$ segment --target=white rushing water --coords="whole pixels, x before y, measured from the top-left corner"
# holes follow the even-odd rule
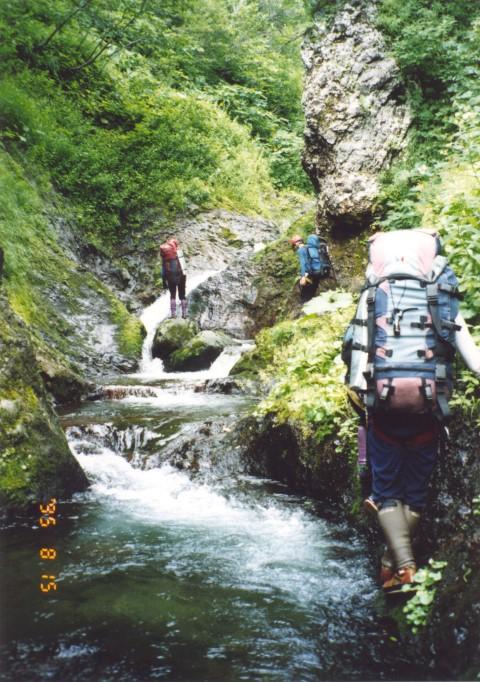
[[[80,440],[70,442],[78,460],[92,482],[89,496],[103,505],[113,517],[119,515],[145,528],[153,526],[172,529],[180,552],[177,561],[182,562],[180,547],[192,559],[192,542],[195,547],[200,543],[202,550],[197,560],[204,564],[214,561],[219,572],[230,584],[247,584],[262,591],[279,590],[295,599],[296,603],[315,603],[322,591],[328,589],[330,598],[340,602],[351,597],[356,589],[349,577],[349,561],[338,562],[332,554],[332,540],[328,534],[328,525],[297,505],[271,495],[247,496],[224,494],[221,487],[191,479],[188,474],[167,465],[148,470],[135,469],[123,458],[107,448],[99,446],[97,453],[81,454],[86,445]],[[333,543],[337,553],[341,547],[346,551],[352,548],[337,540]],[[188,570],[195,570],[195,565],[190,565]]]
[[[142,357],[140,369],[140,375],[146,375],[152,377],[160,377],[164,374],[162,361],[159,359],[152,359],[152,348],[155,332],[160,323],[168,317],[170,313],[170,293],[167,291],[158,298],[149,306],[144,310],[140,318],[147,332],[143,345],[142,352]],[[212,270],[202,272],[187,276],[187,284],[186,289],[187,295],[210,277],[216,275],[219,271]]]

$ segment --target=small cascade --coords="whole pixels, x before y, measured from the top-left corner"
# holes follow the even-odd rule
[[[138,451],[145,451],[152,443],[156,448],[161,440],[166,443],[166,439],[161,437],[161,432],[142,425],[124,425],[121,429],[117,424],[107,423],[103,424],[89,424],[66,427],[66,436],[74,452],[82,452],[89,455],[101,453],[105,448],[130,459],[132,455]]]
[[[121,400],[130,397],[157,397],[159,394],[159,389],[148,386],[137,386],[119,385],[117,386],[104,386],[99,389],[99,393],[102,398],[108,400]]]
[[[170,293],[164,293],[149,306],[144,310],[140,318],[147,332],[147,334],[143,344],[140,370],[140,374],[157,377],[163,375],[163,363],[159,358],[152,359],[152,348],[156,330],[161,322],[169,317],[170,311]],[[218,271],[210,270],[187,276],[187,295],[201,284],[212,276],[218,274]]]

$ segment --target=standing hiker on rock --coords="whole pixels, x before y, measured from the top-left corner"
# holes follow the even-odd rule
[[[363,403],[367,418],[366,448],[372,472],[372,493],[367,503],[376,511],[387,544],[381,563],[380,579],[385,593],[397,593],[404,584],[412,584],[417,567],[411,543],[426,505],[428,483],[435,464],[449,414],[448,400],[452,391],[454,354],[459,351],[469,369],[480,375],[480,354],[459,311],[457,279],[441,252],[440,241],[434,231],[417,229],[375,234],[370,240],[369,259],[365,283],[355,315],[344,337],[343,357],[348,366],[347,384],[357,403]]]
[[[331,266],[326,241],[317,235],[313,234],[307,238],[306,244],[301,236],[295,235],[289,240],[293,250],[296,251],[300,266],[300,277],[299,284],[301,301],[306,302],[315,296],[319,283],[320,279],[330,276]]]
[[[162,277],[163,287],[169,289],[170,295],[170,317],[175,319],[177,310],[176,297],[178,288],[178,296],[181,304],[182,318],[187,318],[186,281],[186,267],[184,257],[178,242],[175,238],[171,238],[160,246],[160,253],[162,260]]]

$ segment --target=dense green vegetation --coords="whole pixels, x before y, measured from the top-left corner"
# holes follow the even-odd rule
[[[340,358],[342,333],[354,311],[351,297],[333,292],[325,292],[316,299],[316,314],[310,314],[295,320],[286,320],[268,329],[263,330],[256,338],[257,347],[241,360],[236,369],[237,373],[251,376],[256,370],[265,386],[275,383],[257,409],[258,414],[272,414],[278,423],[289,423],[298,427],[305,437],[313,438],[317,444],[336,433],[343,446],[351,446],[352,432],[354,420],[351,415],[343,384],[344,366]]]
[[[3,74],[0,90],[0,125],[4,147],[30,169],[44,173],[73,204],[76,219],[90,240],[107,250],[127,236],[141,231],[153,220],[192,206],[221,206],[268,213],[276,188],[308,190],[308,182],[300,167],[302,121],[300,103],[302,69],[297,47],[308,18],[301,4],[291,2],[209,0],[201,3],[195,0],[167,1],[159,5],[149,0],[123,0],[112,9],[104,0],[85,0],[77,4],[70,0],[21,1],[0,6],[1,53]]]
[[[77,345],[69,343],[68,315],[75,313],[75,298],[95,289],[109,304],[111,321],[117,325],[120,351],[130,357],[139,356],[142,328],[108,289],[79,271],[65,255],[51,224],[65,219],[74,234],[113,257],[125,246],[142,244],[172,217],[186,209],[220,207],[270,215],[275,205],[285,207],[289,195],[310,189],[300,165],[303,123],[300,104],[302,68],[298,47],[308,19],[303,5],[291,0],[164,0],[121,0],[113,5],[103,0],[23,0],[0,3],[0,242],[5,251],[7,292],[14,310],[29,324],[37,346],[47,358],[53,349],[72,355]],[[69,299],[63,311],[58,310],[58,291]]]
[[[387,37],[393,53],[402,71],[407,87],[407,97],[413,112],[413,126],[406,158],[385,175],[379,205],[380,225],[389,229],[406,228],[414,226],[434,226],[440,230],[450,259],[461,278],[461,287],[465,297],[464,313],[478,323],[480,311],[480,268],[477,255],[480,223],[480,70],[478,59],[478,46],[480,38],[480,7],[465,0],[452,0],[432,3],[425,0],[382,0],[377,23]]]
[[[14,311],[28,324],[38,355],[50,361],[54,358],[56,363],[69,366],[67,357],[74,357],[82,345],[81,338],[72,343],[72,335],[76,332],[64,317],[78,311],[76,300],[94,291],[106,299],[111,310],[111,321],[116,323],[119,329],[118,340],[121,351],[128,357],[137,357],[141,347],[143,329],[140,324],[113,295],[107,288],[90,275],[81,272],[77,264],[68,258],[58,241],[58,237],[52,223],[58,216],[58,209],[46,202],[43,195],[48,192],[48,184],[44,176],[37,176],[34,180],[29,178],[20,164],[0,149],[0,243],[4,251],[6,286],[10,303]],[[69,216],[64,206],[63,220]]]

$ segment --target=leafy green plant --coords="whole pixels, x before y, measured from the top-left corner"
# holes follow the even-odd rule
[[[257,338],[257,354],[265,360],[260,374],[267,385],[274,379],[275,383],[267,396],[257,407],[257,414],[273,414],[279,422],[295,422],[305,435],[314,436],[318,442],[338,432],[339,441],[351,443],[351,429],[346,426],[340,431],[340,425],[349,419],[350,411],[343,383],[344,367],[340,357],[342,333],[352,314],[352,305],[321,315],[309,315],[294,321],[285,321],[274,327],[261,332]]]
[[[415,586],[404,585],[403,590],[405,592],[415,590],[415,593],[403,608],[403,612],[407,622],[411,628],[412,632],[416,635],[420,628],[426,625],[435,596],[438,584],[442,578],[442,571],[447,566],[447,562],[430,559],[427,567],[419,569],[414,578]]]

